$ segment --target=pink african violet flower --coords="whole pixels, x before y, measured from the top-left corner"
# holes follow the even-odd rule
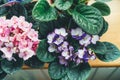
[[[27,36],[32,40],[34,41],[38,41],[38,32],[37,32],[33,29],[31,29],[28,34]]]
[[[35,52],[32,50],[28,48],[23,48],[25,49],[20,49],[20,52],[19,57],[24,59],[25,60],[26,60],[33,56],[34,54],[35,56]]]
[[[37,55],[35,53],[37,49],[39,42],[40,42],[38,38],[38,32],[33,29],[32,28],[32,23],[27,22],[23,16],[18,17],[14,16],[10,19],[5,19],[5,17],[1,17],[0,20],[1,24],[0,22],[0,49],[3,53],[2,57],[5,58],[7,58],[9,60],[15,59],[13,58],[13,54],[15,54],[19,55],[19,57],[24,59],[25,60],[26,60],[33,56],[33,55]]]

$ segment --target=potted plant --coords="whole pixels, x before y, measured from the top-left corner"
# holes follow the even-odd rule
[[[0,53],[1,57],[0,64],[0,77],[1,79],[5,77],[6,75],[14,72],[20,69],[25,64],[33,68],[39,68],[45,65],[43,64],[45,63],[49,63],[48,70],[51,80],[86,80],[90,73],[91,68],[88,62],[89,59],[94,60],[98,58],[103,61],[107,62],[112,61],[120,57],[120,52],[118,48],[113,44],[109,42],[103,42],[99,41],[101,36],[106,32],[108,28],[108,24],[106,20],[105,20],[103,16],[107,16],[110,14],[110,10],[109,6],[105,3],[103,2],[108,1],[112,1],[110,0],[96,0],[93,4],[89,5],[87,4],[89,0],[40,0],[36,1],[26,0],[18,0],[14,1],[10,0],[1,0],[0,15],[2,16],[6,16],[6,20],[5,18],[0,18],[0,21],[4,23],[2,24],[1,22],[0,27],[0,34],[4,35],[2,34],[4,26],[6,26],[6,30],[9,32],[4,34],[8,36],[2,39],[1,37],[0,42],[1,40]],[[8,41],[4,41],[7,39],[8,37]],[[12,48],[11,46],[12,43]]]

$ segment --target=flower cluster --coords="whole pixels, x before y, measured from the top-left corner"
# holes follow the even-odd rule
[[[89,59],[94,59],[96,58],[93,52],[87,48],[88,45],[92,43],[93,44],[97,44],[95,43],[99,40],[99,36],[97,35],[90,35],[81,30],[80,28],[73,29],[72,28],[70,32],[68,32],[63,28],[59,28],[61,29],[55,29],[54,32],[51,33],[47,36],[48,42],[50,46],[48,47],[48,51],[51,52],[55,52],[59,54],[59,60],[60,64],[67,65],[68,65],[69,62],[72,61],[76,63],[77,64],[84,62],[88,62]],[[73,46],[69,44],[69,42],[67,40],[69,33],[70,35],[70,36],[76,40],[80,41],[79,42],[79,45],[80,47],[76,52]]]
[[[38,32],[31,28],[32,26],[32,24],[27,22],[26,20],[25,22],[25,18],[21,16],[19,17],[14,16],[10,19],[6,19],[3,17],[0,18],[0,23],[1,21],[0,26],[0,49],[3,53],[2,57],[4,58],[8,58],[6,59],[10,60],[14,59],[13,54],[15,54],[19,55],[19,57],[24,59],[25,60],[26,60],[34,55],[36,55],[36,53],[35,53],[39,42],[38,37]]]

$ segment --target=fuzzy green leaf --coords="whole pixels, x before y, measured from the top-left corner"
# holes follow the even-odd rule
[[[41,21],[49,21],[57,19],[57,14],[55,8],[51,7],[46,0],[39,0],[34,7],[32,13],[33,18],[34,18]]]
[[[65,76],[60,79],[62,80],[70,80],[68,76],[66,74]]]
[[[90,67],[88,63],[82,63],[84,64],[79,64],[81,65],[70,69],[69,68],[69,72],[67,74],[70,80],[86,80],[90,73],[91,68]]]
[[[38,59],[44,62],[50,62],[54,61],[55,57],[55,56],[52,55],[55,53],[50,53],[48,50],[48,46],[49,46],[47,42],[47,40],[42,40],[39,45],[37,51],[37,55]]]
[[[0,74],[0,80],[4,80],[4,79],[7,75],[7,73],[3,72],[1,73]]]
[[[44,66],[44,62],[40,61],[36,56],[33,56],[33,57],[29,59],[26,61],[25,60],[25,64],[33,68],[40,68]]]
[[[55,0],[55,6],[60,10],[65,10],[69,9],[72,5],[73,4],[73,0]]]
[[[115,60],[119,58],[120,56],[120,51],[116,46],[111,43],[107,42],[103,42],[106,48],[106,50],[104,54],[96,53],[97,57],[101,60],[107,62]]]
[[[25,16],[27,19],[27,12],[26,8],[22,5],[20,4],[16,4],[10,7],[8,12],[6,16],[7,18],[11,18],[13,16],[19,16],[17,17],[21,16]]]
[[[9,61],[6,59],[2,60],[1,63],[1,68],[4,70],[2,71],[6,71],[5,72],[10,74],[15,72],[21,69],[23,65],[23,59],[19,58],[16,54],[15,56],[16,62],[15,60]]]
[[[97,35],[102,36],[106,31],[107,33],[108,27],[109,26],[107,20],[106,22],[104,18],[103,23],[103,27],[99,34]]]
[[[110,13],[111,12],[109,7],[106,3],[100,2],[96,2],[91,5],[96,8],[101,12],[103,16],[108,16]]]
[[[59,79],[65,76],[68,70],[67,67],[66,67],[62,65],[57,62],[52,62],[49,66],[48,70],[49,74],[52,79]]]
[[[94,1],[106,2],[113,1],[111,0],[96,0]]]
[[[91,44],[90,47],[95,53],[104,54],[105,53],[107,49],[105,45],[103,44],[105,43],[99,42],[95,43],[97,44]]]
[[[25,4],[27,4],[31,2],[33,0],[24,0],[20,3]]]
[[[78,25],[86,32],[90,34],[95,34],[93,35],[98,34],[99,34],[103,26],[103,19],[100,11],[95,8],[94,7],[81,4],[77,6],[76,6],[73,12],[72,13],[73,18]]]
[[[0,7],[0,16],[2,16],[6,15],[8,9],[6,8],[8,7]]]

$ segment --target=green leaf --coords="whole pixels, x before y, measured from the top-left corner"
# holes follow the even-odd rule
[[[90,0],[78,0],[80,4],[81,3],[85,3],[89,1]]]
[[[79,47],[80,49],[79,41],[74,39],[70,36],[69,35],[67,40],[71,46],[72,45],[74,47],[75,51],[78,51]]]
[[[4,1],[2,0],[0,0],[0,5],[4,4]]]
[[[49,21],[57,19],[57,14],[55,8],[51,7],[46,0],[39,0],[34,7],[32,12],[32,16],[36,19],[42,21]]]
[[[39,22],[39,28],[38,32],[39,30],[39,35],[41,39],[43,39],[47,38],[47,35],[52,32],[53,32],[55,28],[67,27],[69,23],[70,19],[70,17],[66,16],[64,17],[58,17],[58,19],[56,20],[51,21],[47,22]],[[73,24],[73,23],[72,22],[72,24]]]
[[[98,34],[99,34],[99,33],[101,30],[103,26],[103,19],[100,11],[95,8],[91,6],[83,5],[85,4],[81,4],[77,6],[76,6],[73,12],[72,13],[73,18],[78,25],[86,32],[90,34],[95,34],[93,35]]]
[[[50,53],[48,50],[48,46],[49,46],[47,42],[47,40],[42,40],[39,44],[37,51],[37,55],[38,59],[44,62],[50,62],[54,61],[55,57],[55,56],[52,55],[56,53]]]
[[[33,0],[24,0],[20,3],[25,4],[27,4],[31,2]]]
[[[107,49],[105,45],[103,44],[105,43],[99,42],[95,43],[97,44],[91,44],[90,47],[94,52],[100,54],[104,54],[105,53]]]
[[[91,5],[96,8],[101,12],[103,16],[108,16],[110,13],[111,12],[109,7],[106,3],[100,2],[96,2]]]
[[[40,38],[44,39],[47,38],[47,35],[54,30],[54,24],[55,26],[54,21],[49,21],[51,22],[40,22],[39,25],[40,25],[39,28],[39,34]]]
[[[6,77],[7,73],[4,72],[1,67],[1,61],[0,63],[0,80],[2,80]]]
[[[19,58],[16,54],[15,56],[16,62],[15,60],[9,61],[6,59],[2,60],[1,63],[1,68],[4,70],[2,71],[6,71],[5,72],[10,74],[15,72],[19,70],[20,70],[23,65],[23,59]]]
[[[60,10],[65,10],[69,9],[72,5],[73,4],[73,0],[55,0],[55,3],[54,3],[56,7]]]
[[[103,27],[99,34],[97,35],[102,36],[108,29],[108,24],[105,20],[104,18],[103,21]]]
[[[2,16],[6,15],[7,11],[8,11],[7,7],[0,7],[0,16]]]
[[[79,64],[81,65],[74,68],[69,69],[68,73],[67,74],[70,80],[86,80],[90,73],[91,68],[90,67],[88,63],[81,63],[83,64]]]
[[[68,76],[66,74],[65,76],[60,79],[62,80],[70,80]]]
[[[34,6],[36,3],[37,2],[32,2],[28,4],[26,4],[24,5],[27,11],[28,15],[28,16],[32,17],[32,11],[34,7]],[[28,20],[29,20],[29,19],[28,18]]]
[[[114,45],[111,43],[107,42],[103,42],[107,49],[106,50],[104,54],[96,53],[96,56],[101,60],[107,62],[115,60],[119,58],[120,56],[120,52],[118,48]]]
[[[7,75],[7,73],[3,72],[1,73],[0,74],[0,80],[3,80]]]
[[[111,0],[96,0],[94,1],[106,2],[113,1]]]
[[[25,60],[25,64],[33,68],[40,68],[44,66],[44,62],[42,62],[35,56],[33,56],[33,57],[29,59],[26,61]]]
[[[4,52],[0,51],[0,62],[3,58],[2,57],[3,53]]]
[[[27,12],[24,6],[20,4],[16,4],[12,6],[11,6],[6,17],[9,18],[11,18],[13,16],[19,16],[17,17],[21,16],[25,16],[27,19]]]
[[[52,79],[59,79],[65,76],[68,70],[68,68],[67,67],[62,65],[57,62],[52,62],[49,66],[48,70],[49,74]]]

